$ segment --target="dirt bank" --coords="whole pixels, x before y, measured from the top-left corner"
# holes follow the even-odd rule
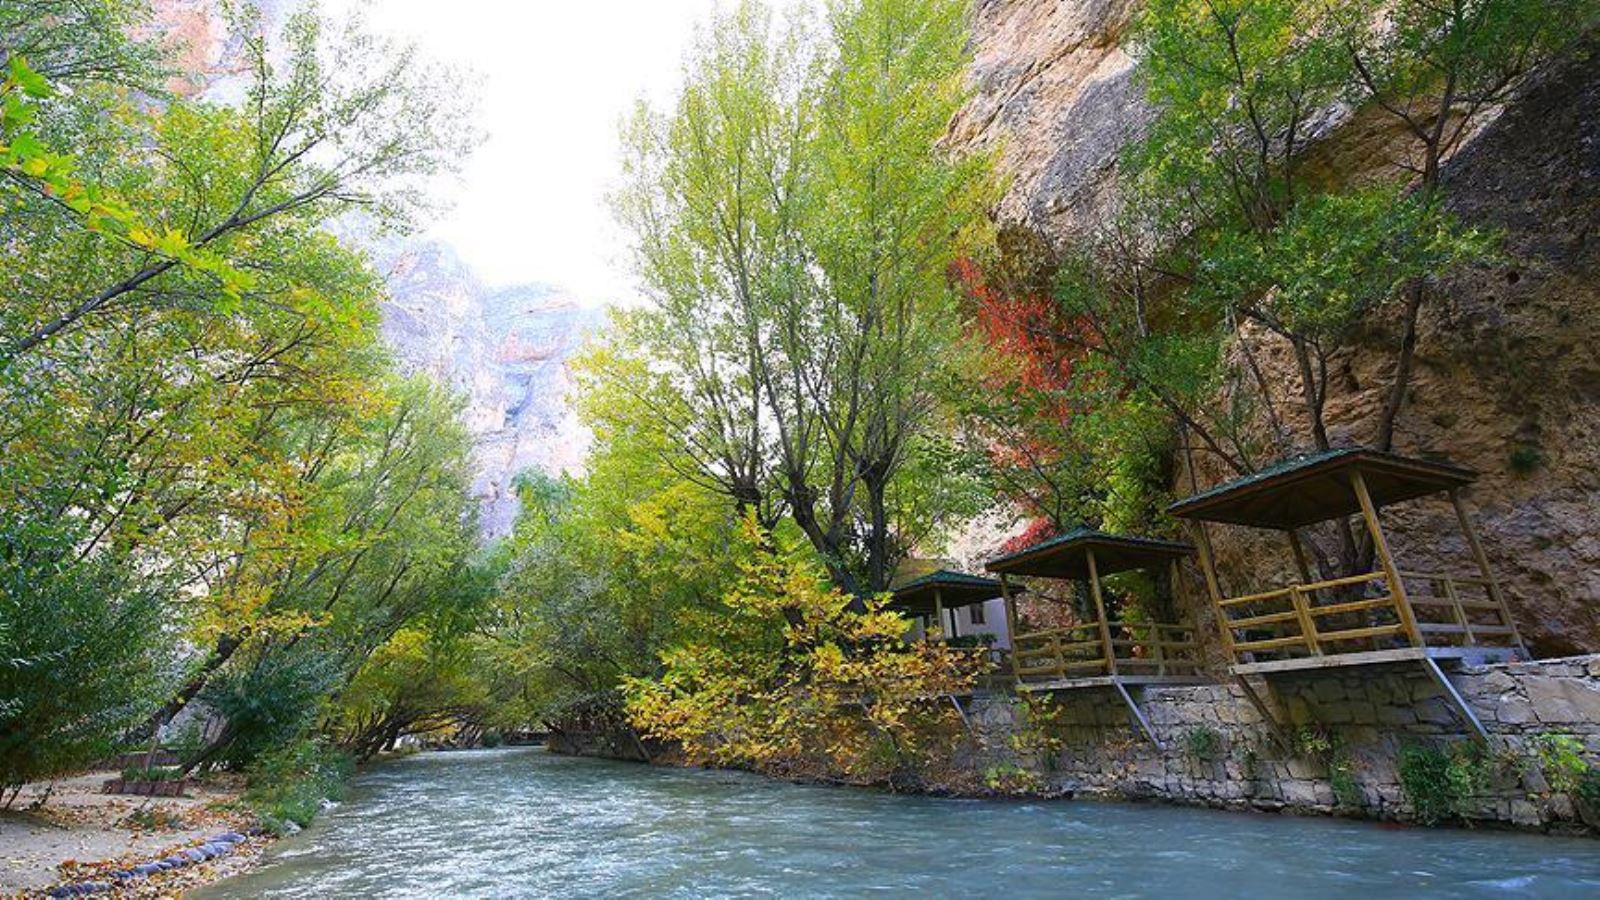
[[[0,897],[42,897],[60,884],[103,883],[112,886],[95,897],[173,897],[195,887],[235,874],[252,865],[270,839],[252,834],[256,817],[239,802],[243,784],[235,779],[220,779],[194,787],[182,798],[145,798],[100,793],[101,785],[115,773],[97,772],[56,782],[26,786],[9,811],[0,814]],[[115,882],[112,873],[162,859],[230,831],[249,836],[225,855],[132,880]],[[48,801],[36,807],[48,790]]]

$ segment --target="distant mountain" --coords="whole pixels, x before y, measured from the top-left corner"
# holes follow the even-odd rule
[[[568,359],[603,322],[603,311],[582,305],[556,287],[536,283],[495,289],[484,285],[448,244],[419,240],[380,255],[380,268],[386,273],[392,297],[383,307],[383,331],[404,367],[430,373],[466,396],[465,423],[475,438],[476,491],[484,500],[484,531],[489,538],[508,534],[518,506],[510,485],[517,473],[534,466],[552,473],[579,468],[591,436],[578,422],[567,398],[571,385],[567,369]]]

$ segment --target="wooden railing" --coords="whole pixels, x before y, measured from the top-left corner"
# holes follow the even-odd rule
[[[1219,600],[1231,649],[1239,663],[1421,646],[1467,646],[1485,643],[1504,645],[1514,640],[1515,632],[1505,608],[1495,598],[1490,583],[1483,578],[1403,571],[1398,573],[1402,588],[1397,591],[1382,571],[1308,583],[1299,583],[1270,591]],[[1469,587],[1483,590],[1483,600],[1462,596]],[[1416,589],[1423,585],[1430,587],[1426,593]]]
[[[1116,674],[1156,675],[1192,675],[1198,672],[1198,650],[1192,626],[1151,623],[1109,622],[1104,625],[1097,621],[1068,627],[1019,634],[1013,637],[1011,655],[1013,671],[1020,682],[1106,676]]]
[[[1450,574],[1401,571],[1399,575],[1405,585],[1406,596],[1415,613],[1418,630],[1426,642],[1433,645],[1470,646],[1503,646],[1515,642],[1516,631],[1507,609],[1495,596],[1494,586],[1487,578]]]

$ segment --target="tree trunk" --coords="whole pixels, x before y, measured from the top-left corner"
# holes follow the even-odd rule
[[[244,635],[225,634],[219,637],[213,652],[198,672],[187,681],[174,696],[140,726],[137,732],[138,737],[155,737],[163,725],[169,723],[201,692],[217,669],[224,665],[243,644],[245,639]]]

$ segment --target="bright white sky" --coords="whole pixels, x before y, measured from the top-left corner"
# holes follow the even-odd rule
[[[536,281],[561,286],[588,305],[625,301],[637,294],[623,236],[614,224],[605,198],[619,174],[618,127],[641,94],[655,103],[669,102],[680,80],[680,65],[697,23],[707,22],[716,0],[376,0],[365,5],[365,17],[375,30],[415,40],[430,57],[471,68],[481,78],[480,125],[487,139],[465,168],[452,210],[431,229],[431,235],[449,242],[486,282],[495,285]]]

